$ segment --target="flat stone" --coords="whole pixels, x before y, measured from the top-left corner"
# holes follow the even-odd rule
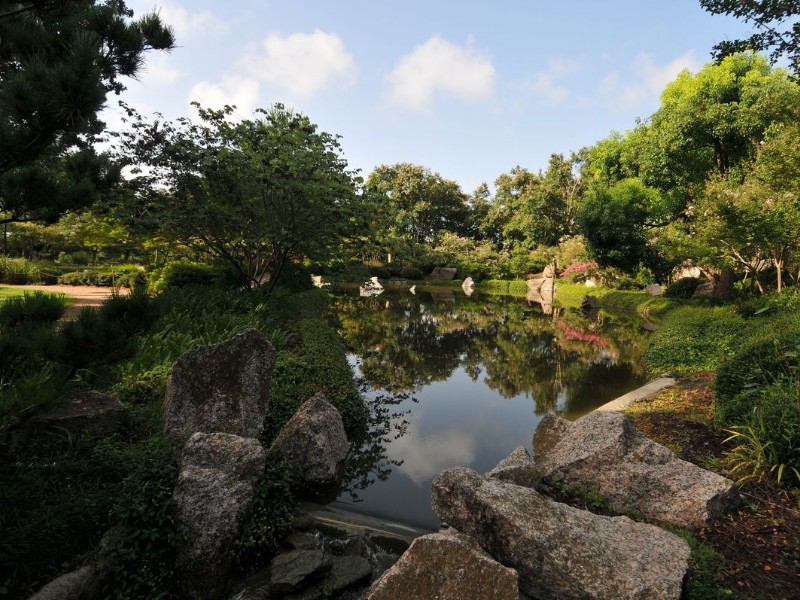
[[[297,592],[322,579],[331,567],[330,559],[321,550],[296,550],[277,555],[272,561],[270,568],[271,578],[270,577],[271,591],[277,593],[286,593]]]
[[[350,588],[369,581],[372,575],[372,568],[370,562],[360,556],[345,555],[343,556],[331,556],[332,567],[324,583],[324,589],[330,595],[338,594]]]
[[[124,428],[127,421],[127,412],[125,406],[115,397],[96,391],[88,391],[76,395],[71,398],[63,405],[35,416],[31,419],[30,424],[33,428],[46,427],[52,427],[67,431],[74,435],[86,433],[96,437],[107,436]]]
[[[367,596],[368,600],[483,600],[489,598],[496,600],[518,600],[517,574],[514,570],[503,566],[490,556],[469,536],[456,532],[446,534],[436,533],[417,538],[396,564],[386,571],[372,586]]]

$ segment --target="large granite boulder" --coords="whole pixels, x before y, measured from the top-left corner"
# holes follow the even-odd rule
[[[456,532],[436,533],[417,538],[394,566],[387,570],[372,586],[367,596],[367,600],[429,600],[435,598],[439,600],[518,600],[517,572],[498,563],[490,556],[469,536]]]
[[[519,577],[519,588],[523,593],[541,600],[657,598],[661,599],[680,598],[683,579],[687,571],[690,548],[684,540],[655,526],[635,522],[626,517],[604,517],[549,500],[535,490],[484,477],[464,466],[443,471],[432,483],[432,505],[438,516],[461,531],[474,537],[485,550],[501,563],[516,570]]]
[[[318,393],[303,404],[281,430],[270,448],[270,452],[276,452],[294,465],[303,485],[306,489],[325,488],[336,482],[348,453],[350,445],[347,439],[340,413],[325,397],[323,393]]]
[[[277,355],[275,350],[263,334],[256,329],[248,329],[229,340],[218,344],[195,346],[183,354],[175,363],[167,385],[165,404],[165,433],[184,440],[196,432],[218,432],[258,438],[268,409],[271,378]]]
[[[108,580],[108,574],[96,565],[90,564],[60,576],[44,586],[29,598],[29,600],[98,600],[103,597],[102,591],[104,583]]]
[[[264,450],[257,440],[223,433],[203,433],[197,432],[188,440],[183,450],[179,475],[173,494],[173,508],[177,530],[185,538],[178,550],[176,566],[180,586],[187,597],[193,599],[214,599],[222,597],[231,565],[231,547],[237,536],[239,518],[251,505],[254,485],[264,471],[266,459]]]
[[[526,487],[536,488],[541,482],[541,474],[537,468],[528,450],[521,446],[519,446],[506,457],[502,460],[490,471],[485,475],[488,477]]]
[[[706,282],[697,286],[691,298],[709,299],[714,297],[714,284],[711,282]]]
[[[691,528],[700,527],[719,518],[738,504],[740,497],[732,481],[680,459],[669,449],[647,438],[621,413],[611,411],[591,413],[571,423],[553,414],[547,415],[540,423],[533,437],[534,456],[537,467],[545,478],[561,478],[570,486],[600,494],[616,512],[632,512],[642,519],[679,527]]]

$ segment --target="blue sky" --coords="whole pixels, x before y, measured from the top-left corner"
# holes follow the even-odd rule
[[[214,0],[128,0],[138,16],[156,8],[176,32],[178,47],[170,54],[150,53],[138,81],[130,81],[123,99],[147,115],[156,110],[170,119],[191,114],[190,100],[212,107],[236,103],[240,117],[252,118],[254,109],[281,102],[305,114],[327,132],[339,134],[346,159],[366,176],[376,165],[409,162],[423,165],[460,184],[468,194],[482,182],[490,183],[518,164],[534,171],[545,168],[551,152],[571,152],[605,137],[613,130],[625,131],[657,110],[660,90],[684,68],[694,72],[709,60],[714,42],[739,37],[750,29],[736,20],[704,13],[697,0],[574,0],[570,2],[503,0],[491,2],[440,0],[392,2],[377,0]],[[112,128],[119,123],[111,97],[106,120]]]

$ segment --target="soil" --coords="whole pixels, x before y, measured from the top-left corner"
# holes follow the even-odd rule
[[[706,560],[694,564],[688,587],[687,598],[800,599],[800,495],[796,489],[780,489],[765,482],[743,484],[740,490],[746,500],[743,507],[709,527],[691,532],[696,540],[704,546]],[[676,452],[683,459],[731,478],[725,458],[729,446],[724,441],[730,434],[718,428],[714,422],[712,375],[700,375],[688,381],[683,381],[633,405],[625,411],[644,434]],[[561,499],[593,511],[607,514],[600,501],[584,498],[565,498],[562,490],[550,490]]]

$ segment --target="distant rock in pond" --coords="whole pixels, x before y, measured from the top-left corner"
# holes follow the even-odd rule
[[[436,267],[430,273],[427,278],[433,280],[453,280],[457,272],[457,268],[440,267]]]
[[[471,277],[467,277],[462,283],[462,289],[467,296],[469,296],[474,292],[475,288],[475,282]]]

